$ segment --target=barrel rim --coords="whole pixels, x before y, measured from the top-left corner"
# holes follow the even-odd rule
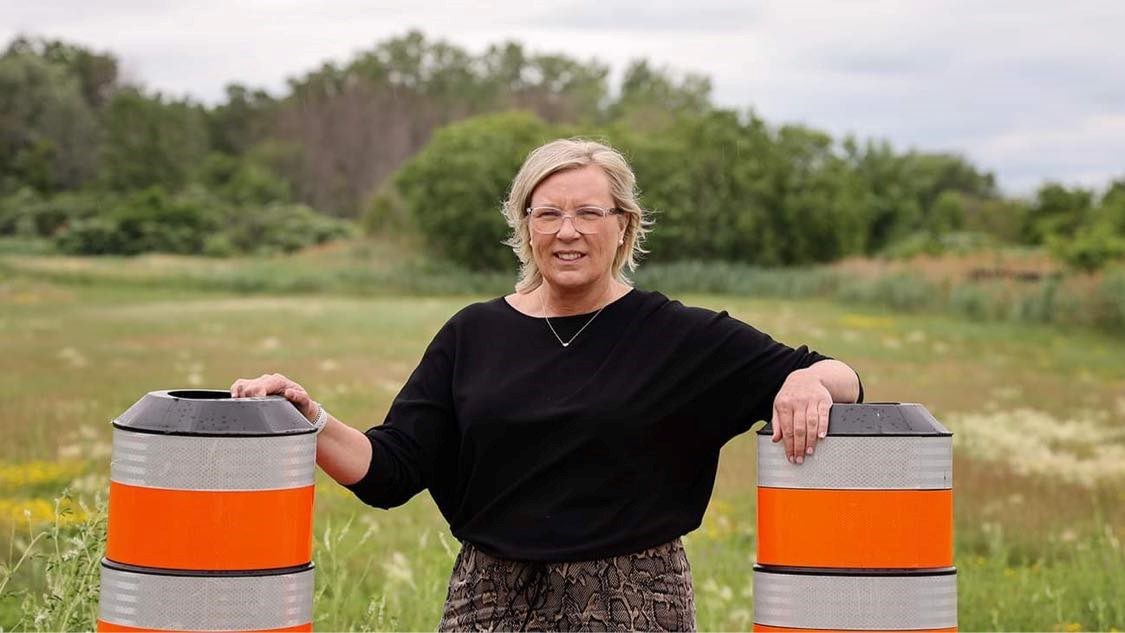
[[[958,570],[955,566],[931,568],[837,568],[765,565],[755,563],[753,567],[753,573],[769,573],[783,575],[838,576],[900,577],[957,575]]]
[[[276,395],[241,398],[231,398],[229,390],[188,388],[149,391],[130,407],[110,421],[115,428],[134,432],[197,437],[273,437],[315,433],[316,429],[296,407],[283,397]]]
[[[274,432],[242,432],[220,433],[167,430],[127,426],[115,419],[110,423],[114,429],[133,433],[154,435],[205,438],[252,438],[275,437],[293,437],[316,433],[316,429],[311,427],[306,430],[301,430]]]
[[[301,565],[278,568],[257,569],[249,570],[188,570],[172,568],[163,568],[132,565],[111,560],[107,557],[102,557],[100,566],[117,571],[147,575],[206,578],[211,577],[261,577],[286,575],[309,572],[315,570],[315,564],[311,561]]]
[[[867,437],[953,437],[953,433],[943,425],[920,403],[900,402],[877,402],[873,403],[832,403],[829,413],[829,423],[827,436]],[[900,420],[910,426],[919,428],[890,428],[886,431],[874,432],[868,429],[841,425],[845,423],[854,424],[855,420],[844,420],[839,417],[857,410],[873,413],[884,409],[891,409],[899,412]],[[771,420],[756,432],[760,436],[769,435],[773,433]]]

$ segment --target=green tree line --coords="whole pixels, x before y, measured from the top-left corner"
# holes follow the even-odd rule
[[[992,177],[958,155],[896,150],[884,142],[832,136],[802,125],[770,125],[752,112],[715,107],[706,76],[670,72],[639,59],[628,67],[618,86],[610,86],[608,68],[599,61],[528,52],[515,41],[495,45],[479,54],[412,32],[381,42],[341,64],[329,63],[291,80],[281,96],[238,84],[228,86],[223,102],[210,106],[160,94],[122,80],[114,55],[59,41],[19,37],[0,55],[0,236],[37,237],[64,252],[98,254],[155,251],[213,254],[289,251],[351,233],[358,218],[369,232],[416,232],[445,257],[472,268],[511,268],[512,256],[499,245],[506,229],[498,207],[519,164],[531,148],[553,137],[578,135],[600,137],[623,149],[637,171],[644,206],[653,210],[658,225],[647,244],[656,260],[723,260],[765,265],[798,265],[860,255],[966,248],[986,242],[1042,245],[1075,266],[1092,270],[1125,255],[1125,180],[1111,184],[1105,193],[1046,183],[1031,200],[1004,198]]]
[[[693,109],[641,126],[634,119],[614,120],[601,127],[552,124],[524,112],[472,118],[438,130],[430,143],[402,167],[371,205],[366,218],[368,231],[389,231],[414,226],[453,260],[477,269],[510,267],[513,255],[497,247],[507,230],[498,205],[526,153],[546,139],[575,135],[603,139],[624,150],[636,173],[644,206],[653,212],[657,228],[646,243],[653,261],[714,260],[772,266],[827,262],[854,255],[935,253],[1000,244],[1044,245],[1066,262],[1091,271],[1125,254],[1125,180],[1116,182],[1099,199],[1092,191],[1048,183],[1029,202],[998,195],[993,178],[954,155],[913,152],[897,153],[888,144],[847,138],[838,143],[825,133],[799,125],[772,127],[753,114],[713,108]]]

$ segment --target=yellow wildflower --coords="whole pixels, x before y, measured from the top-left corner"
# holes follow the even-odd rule
[[[68,481],[81,473],[85,467],[84,463],[76,461],[62,462],[40,461],[31,461],[22,463],[8,464],[0,464],[0,490],[18,490],[22,488],[49,483],[61,483]]]

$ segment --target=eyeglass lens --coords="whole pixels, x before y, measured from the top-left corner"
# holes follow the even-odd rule
[[[541,233],[554,233],[560,230],[566,217],[570,217],[575,229],[584,234],[592,234],[597,232],[601,225],[603,220],[608,214],[607,210],[596,207],[582,207],[575,210],[573,214],[565,214],[559,209],[548,207],[531,208],[530,219],[531,228],[535,231]]]

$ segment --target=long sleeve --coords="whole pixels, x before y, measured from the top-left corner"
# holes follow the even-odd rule
[[[382,424],[368,429],[365,434],[371,442],[372,459],[367,472],[361,480],[346,487],[367,504],[386,509],[402,505],[423,489],[441,488],[452,479],[451,469],[455,463],[459,438],[451,393],[454,335],[452,324],[447,324],[435,337],[406,383],[394,400]]]
[[[694,343],[706,358],[713,384],[705,393],[706,407],[717,422],[723,442],[749,429],[755,421],[771,419],[773,401],[787,377],[794,371],[805,368],[829,357],[811,350],[805,345],[794,348],[779,342],[750,325],[732,317],[725,311],[715,313],[707,310],[688,308],[701,321],[695,330]]]

